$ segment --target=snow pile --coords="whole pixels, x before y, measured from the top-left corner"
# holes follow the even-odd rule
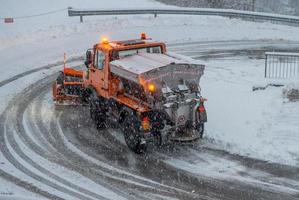
[[[299,101],[299,82],[295,82],[288,84],[283,90],[283,94],[285,98],[287,98],[291,101]]]

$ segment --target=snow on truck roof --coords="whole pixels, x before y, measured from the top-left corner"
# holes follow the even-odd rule
[[[184,57],[176,57],[176,54],[166,54],[144,53],[140,53],[138,54],[122,58],[121,59],[110,62],[110,68],[111,72],[119,76],[124,77],[133,81],[138,82],[139,80],[139,75],[162,67],[167,66],[171,64],[194,64],[199,65],[190,61],[192,60],[184,59]]]
[[[118,60],[112,61],[110,64],[114,66],[131,72],[135,74],[141,74],[152,70],[158,68],[168,65],[172,63],[180,64],[182,63],[186,63],[174,58],[164,54],[141,53],[140,53],[139,54],[131,56],[126,57]]]

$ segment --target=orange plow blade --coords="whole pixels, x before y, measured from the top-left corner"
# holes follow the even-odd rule
[[[79,70],[76,70],[72,68],[67,68],[65,67],[63,72],[64,72],[65,75],[68,76],[83,78],[83,72]]]
[[[83,72],[75,69],[69,68],[64,67],[64,70],[61,72],[52,86],[53,99],[56,104],[67,104],[71,103],[72,104],[81,102],[81,100],[83,89]]]

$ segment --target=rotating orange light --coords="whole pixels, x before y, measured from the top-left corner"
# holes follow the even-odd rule
[[[141,34],[141,40],[146,40],[146,34],[147,33],[143,32]]]
[[[155,92],[156,88],[154,84],[152,83],[151,82],[148,86],[148,90],[151,92]]]
[[[104,44],[109,44],[109,40],[106,38],[102,38],[101,43]]]

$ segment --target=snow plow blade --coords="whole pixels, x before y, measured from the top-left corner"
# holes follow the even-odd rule
[[[53,97],[53,99],[56,105],[67,105],[71,104],[72,105],[76,104],[81,103],[81,97],[83,86],[83,72],[81,71],[70,68],[64,68],[64,70],[60,72],[60,74],[57,78],[52,87]]]

